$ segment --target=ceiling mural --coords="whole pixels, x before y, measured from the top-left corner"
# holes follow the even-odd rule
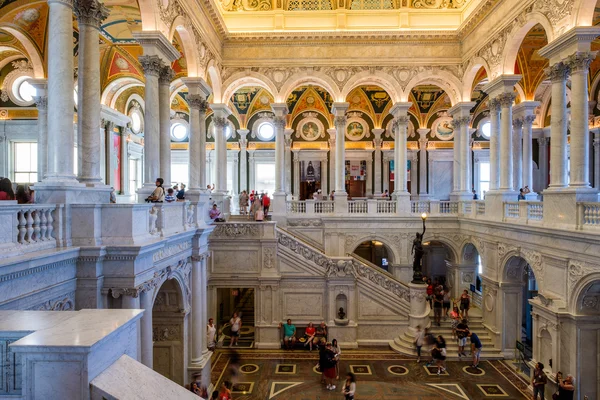
[[[47,24],[48,10],[47,4],[45,2],[18,8],[8,12],[0,17],[0,22],[7,23],[20,30],[34,42],[40,54],[44,54],[46,28]]]
[[[549,64],[547,59],[539,55],[538,51],[548,43],[544,28],[539,23],[530,30],[523,40],[519,49],[515,65],[515,74],[521,74],[523,79],[519,82],[528,100],[533,99],[538,86],[545,78],[544,70]]]
[[[183,76],[187,76],[187,61],[184,52],[182,44],[181,46],[182,41],[177,30],[175,32],[172,43],[177,50],[180,54],[180,58],[174,61],[171,65],[172,68],[175,73],[175,79]]]
[[[142,86],[134,86],[123,91],[118,98],[115,103],[115,109],[120,112],[127,114],[127,112],[125,108],[127,100],[133,95],[136,94],[143,98],[145,94],[145,88]]]
[[[298,88],[292,92],[288,98],[287,103],[289,112],[291,115],[291,120],[294,120],[297,115],[306,111],[317,111],[326,116],[329,117],[333,99],[326,90],[316,86],[304,86]]]
[[[135,42],[131,32],[140,31],[142,27],[141,15],[139,10],[139,6],[137,0],[104,0],[104,5],[111,11],[108,17],[102,24],[101,29],[103,34],[114,43],[124,43]]]

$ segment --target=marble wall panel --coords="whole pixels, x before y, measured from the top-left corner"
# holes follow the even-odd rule
[[[282,295],[283,297],[283,310],[282,314],[284,319],[289,318],[317,322],[324,319],[324,296],[322,292],[316,292],[316,291],[300,293],[284,291]]]
[[[453,165],[452,161],[433,161],[430,163],[431,167],[429,173],[429,182],[430,197],[439,200],[448,200],[453,187],[453,176],[452,178]]]
[[[231,251],[234,249],[215,249],[211,258],[211,274],[229,274],[233,273],[238,274],[247,274],[259,272],[259,251],[255,249],[243,248],[244,247],[236,249],[239,251]]]

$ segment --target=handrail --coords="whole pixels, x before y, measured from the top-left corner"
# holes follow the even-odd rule
[[[300,238],[296,238],[294,235],[289,233],[284,229],[277,227],[276,230],[278,243],[289,249],[303,258],[314,263],[323,268],[326,276],[346,276],[351,275],[357,278],[362,278],[373,283],[397,296],[401,299],[408,302],[410,301],[410,292],[408,286],[386,271],[383,271],[378,268],[361,261],[353,256],[347,257],[335,257],[329,256]]]

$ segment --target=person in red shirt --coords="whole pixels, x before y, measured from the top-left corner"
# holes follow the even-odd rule
[[[2,178],[4,179],[0,179],[0,200],[15,200],[15,195],[13,190],[11,181],[7,178]]]
[[[268,213],[270,205],[270,199],[267,192],[262,196],[261,200],[262,199],[264,214],[265,218],[268,214]]]
[[[231,386],[232,388],[231,382],[227,381],[224,381],[218,398],[220,400],[230,400],[232,399],[231,394]]]
[[[308,343],[310,351],[312,351],[314,336],[315,338],[315,328],[312,322],[309,322],[308,326],[305,330],[306,342],[304,345],[305,347]]]
[[[428,279],[427,281],[427,285],[428,285],[426,290],[427,296],[428,302],[429,300],[430,307],[433,307],[432,303],[434,291],[434,286],[431,281],[431,279]]]

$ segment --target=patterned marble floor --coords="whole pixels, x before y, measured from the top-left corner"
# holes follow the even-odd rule
[[[446,373],[438,377],[436,368],[426,368],[423,363],[418,364],[414,359],[386,350],[351,350],[343,351],[340,363],[340,380],[336,391],[328,391],[320,382],[320,374],[314,370],[317,360],[317,352],[295,351],[290,352],[278,351],[238,350],[236,354],[240,355],[239,371],[236,375],[230,363],[231,351],[226,349],[215,352],[212,362],[212,383],[219,387],[224,380],[234,381],[234,400],[269,399],[308,400],[343,399],[340,386],[347,371],[355,372],[357,379],[357,400],[376,399],[411,399],[416,400],[461,399],[471,400],[488,399],[527,399],[532,397],[527,394],[527,382],[517,375],[501,361],[482,361],[481,370],[471,369],[468,362],[448,362]]]

